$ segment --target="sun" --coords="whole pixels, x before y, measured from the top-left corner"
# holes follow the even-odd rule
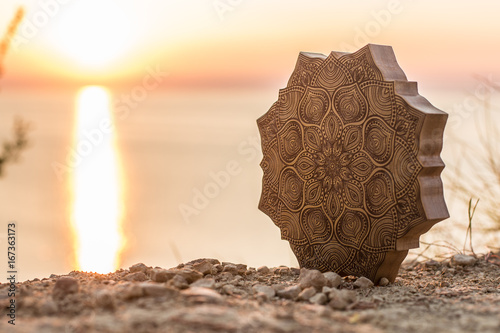
[[[52,38],[57,50],[68,58],[84,68],[95,69],[103,68],[113,63],[132,47],[130,42],[131,26],[130,19],[120,7],[118,1],[108,0],[86,0],[72,3],[63,8],[57,18],[55,29]]]

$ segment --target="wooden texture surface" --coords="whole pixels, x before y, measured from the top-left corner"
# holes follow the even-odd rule
[[[417,83],[407,81],[405,74],[399,66],[391,47],[369,44],[353,54],[333,52],[328,56],[311,53],[300,53],[297,63],[286,88],[280,90],[278,98],[267,113],[257,120],[262,141],[263,159],[260,166],[264,170],[262,192],[259,207],[281,230],[281,237],[288,241],[301,267],[337,272],[341,275],[365,276],[376,282],[384,276],[393,282],[409,248],[419,247],[419,236],[429,230],[433,225],[449,216],[444,199],[440,175],[444,165],[440,157],[443,133],[448,115],[432,105],[417,92]]]

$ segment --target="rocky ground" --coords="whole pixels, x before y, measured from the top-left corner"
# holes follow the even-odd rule
[[[284,267],[269,268],[264,266],[257,269],[240,264],[221,262],[215,259],[199,259],[170,269],[154,268],[140,264],[105,275],[73,271],[67,275],[27,281],[16,285],[16,326],[8,324],[9,317],[2,315],[0,332],[35,332],[39,333],[78,332],[291,332],[500,332],[500,256],[490,253],[478,258],[459,255],[441,262],[432,260],[403,266],[395,283],[381,282],[382,286],[374,286],[368,279],[349,277],[341,278],[335,273]],[[0,284],[0,307],[8,314],[9,303],[8,292],[9,284]]]

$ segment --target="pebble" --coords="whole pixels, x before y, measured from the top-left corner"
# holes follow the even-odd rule
[[[288,267],[279,267],[275,269],[274,273],[280,275],[284,275],[289,274],[290,270]]]
[[[321,292],[327,295],[327,294],[333,289],[335,288],[331,288],[327,286],[325,286],[323,287]]]
[[[245,264],[238,264],[236,265],[237,269],[237,273],[241,275],[245,275],[245,274],[247,270],[247,265]]]
[[[225,272],[233,274],[233,275],[238,274],[238,269],[236,265],[232,264],[228,264],[224,266],[223,272]]]
[[[374,283],[372,281],[365,277],[360,277],[353,284],[355,288],[363,289],[367,289],[373,287],[374,285]]]
[[[253,286],[252,289],[254,293],[259,294],[259,293],[265,295],[265,298],[268,300],[272,298],[276,295],[276,291],[270,286],[264,285],[258,285],[260,284]]]
[[[199,272],[192,269],[186,268],[178,270],[175,271],[176,274],[181,276],[186,280],[188,284],[190,284],[202,278],[203,276],[203,274]]]
[[[193,264],[193,268],[194,270],[199,272],[204,275],[211,274],[215,274],[218,272],[217,271],[212,263],[206,260]]]
[[[175,273],[171,271],[164,269],[153,269],[151,276],[151,280],[155,282],[160,282],[158,283],[166,282],[173,278],[175,275]]]
[[[172,287],[178,289],[185,289],[189,287],[189,285],[186,279],[181,275],[175,275],[172,279],[167,282],[167,286]]]
[[[262,266],[257,269],[257,271],[260,275],[261,274],[265,275],[270,273],[270,269],[266,266]]]
[[[309,302],[315,304],[322,305],[326,304],[327,300],[327,296],[323,293],[318,293],[316,294],[310,298],[309,297]]]
[[[162,284],[147,282],[145,282],[140,284],[140,286],[145,296],[159,297],[162,296],[168,296],[169,298],[177,296],[179,292],[176,289],[170,288]]]
[[[470,266],[474,265],[477,261],[477,259],[475,257],[467,255],[459,254],[455,254],[451,259],[451,264],[455,266]]]
[[[223,286],[221,292],[227,295],[233,295],[231,294],[235,293],[236,287],[234,285],[230,284],[227,284]]]
[[[140,272],[146,273],[146,272],[148,268],[145,264],[141,263],[137,263],[139,264],[135,264],[128,268],[131,273]]]
[[[299,282],[298,282],[301,288],[306,289],[304,288],[314,287],[319,291],[321,290],[323,286],[327,285],[328,281],[322,273],[318,270],[310,270],[302,267],[299,278]]]
[[[333,288],[337,288],[341,285],[343,281],[341,277],[337,273],[333,272],[326,272],[322,275],[326,278],[327,282],[327,286]]]
[[[211,258],[202,258],[200,259],[196,259],[191,261],[187,263],[186,264],[186,265],[190,265],[194,266],[196,264],[203,262],[207,262],[213,265],[221,264],[219,263],[221,262],[217,259]]]
[[[121,294],[123,298],[128,300],[136,298],[141,297],[144,295],[143,290],[138,284],[131,284],[130,286],[126,287],[122,294]]]
[[[336,289],[332,289],[329,295],[330,302],[329,305],[332,309],[339,310],[343,310],[347,309],[348,306],[356,302],[357,299],[356,292],[355,292],[351,290],[341,289],[343,290]]]
[[[39,311],[42,316],[49,316],[54,315],[59,312],[58,309],[57,305],[53,300],[49,299],[45,300],[40,306]]]
[[[187,297],[188,299],[197,303],[220,303],[223,299],[221,295],[215,291],[211,289],[202,287],[190,287],[190,288],[182,291],[181,294]]]
[[[434,260],[430,260],[424,263],[425,268],[426,267],[431,268],[436,268],[440,266],[440,263],[438,261]]]
[[[57,280],[54,286],[52,294],[54,298],[62,298],[69,294],[77,293],[79,289],[79,284],[77,279],[71,277],[63,276]]]
[[[215,280],[212,278],[203,278],[205,279],[200,279],[190,285],[192,287],[201,287],[205,288],[214,289],[215,287]]]
[[[307,301],[317,293],[315,288],[314,287],[310,287],[301,291],[299,295],[298,294],[298,299],[303,301]]]
[[[115,299],[115,298],[111,292],[107,290],[100,290],[95,293],[95,301],[97,306],[104,309],[110,310],[114,310],[116,306]]]
[[[298,297],[302,290],[302,288],[298,285],[294,285],[285,288],[281,290],[277,291],[277,295],[280,297],[287,299],[294,300]]]
[[[137,281],[142,282],[140,281],[145,281],[148,279],[145,273],[141,271],[136,271],[138,272],[131,273],[127,275],[126,275],[124,279],[128,281]]]
[[[388,286],[390,282],[387,278],[383,277],[379,280],[379,284],[378,282],[379,286],[385,287],[383,286]]]

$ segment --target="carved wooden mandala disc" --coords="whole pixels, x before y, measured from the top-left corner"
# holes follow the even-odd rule
[[[418,94],[416,82],[409,82],[397,62],[391,46],[369,45],[354,53],[333,52],[327,57],[321,54],[301,53],[287,87],[279,92],[278,101],[257,121],[262,140],[263,158],[261,165],[264,172],[262,194],[258,209],[266,213],[281,230],[282,239],[288,240],[301,266],[322,271],[334,271],[342,275],[364,276],[377,283],[382,276],[394,281],[401,263],[408,253],[408,249],[418,247],[420,235],[428,231],[433,225],[449,216],[444,199],[440,174],[444,167],[440,155],[447,114],[431,105],[427,100]]]

